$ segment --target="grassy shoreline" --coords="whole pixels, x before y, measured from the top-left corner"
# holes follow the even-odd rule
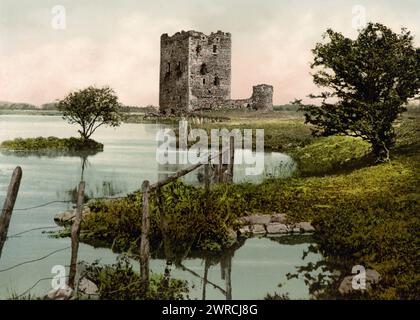
[[[0,143],[0,151],[17,152],[43,152],[47,153],[53,151],[66,153],[66,152],[91,151],[102,151],[104,146],[100,143],[90,139],[84,142],[82,139],[73,137],[69,138],[45,137],[37,137],[35,138],[18,138],[11,140],[7,140]]]

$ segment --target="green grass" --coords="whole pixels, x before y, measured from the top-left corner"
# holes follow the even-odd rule
[[[188,297],[189,290],[186,281],[172,278],[166,278],[161,274],[151,273],[149,280],[149,287],[146,289],[138,273],[134,271],[132,266],[127,257],[121,256],[114,265],[99,265],[98,262],[88,265],[84,275],[96,284],[98,288],[99,299],[104,300],[182,300]]]
[[[252,129],[254,137],[255,139],[255,129],[264,129],[264,147],[266,151],[279,151],[286,152],[294,149],[298,147],[302,147],[313,141],[313,138],[309,127],[304,125],[301,120],[271,119],[262,119],[253,121],[240,119],[241,120],[235,120],[213,124],[195,125],[194,127],[200,128],[205,130],[209,133],[211,129],[220,129],[225,128],[229,130],[236,129],[240,129],[242,133],[244,129]],[[254,142],[254,149],[255,147],[255,140]]]
[[[348,170],[356,167],[365,165],[369,158],[370,148],[369,144],[361,139],[341,136],[332,136],[330,137],[324,137],[317,139],[312,143],[300,148],[295,148],[291,153],[292,157],[297,161],[299,170],[301,175],[306,176],[330,173],[337,173],[341,171]]]
[[[104,145],[93,140],[82,141],[82,139],[70,137],[72,138],[42,137],[38,137],[36,138],[18,138],[11,140],[3,141],[0,145],[0,150],[3,150],[15,152],[34,152],[47,151],[49,150],[66,152],[92,150],[102,151]]]

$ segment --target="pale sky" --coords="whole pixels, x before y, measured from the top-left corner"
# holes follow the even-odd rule
[[[162,33],[172,34],[182,30],[195,30],[207,33],[219,30],[232,33],[232,98],[246,98],[250,96],[253,85],[262,83],[273,84],[275,92],[273,101],[277,104],[284,104],[296,98],[301,98],[314,91],[309,65],[312,59],[311,50],[328,27],[354,38],[357,33],[354,23],[360,15],[352,9],[359,4],[365,8],[367,21],[380,22],[397,31],[404,26],[416,36],[416,46],[420,46],[420,0],[360,0],[356,1],[304,0],[294,2],[282,0],[120,0],[116,1],[100,0],[0,0],[0,101],[23,102],[41,104],[63,98],[70,91],[92,85],[100,86],[109,85],[115,90],[123,103],[130,105],[158,104],[160,37]],[[51,10],[58,5],[64,6],[66,17],[66,29],[54,29],[51,24],[58,15]]]

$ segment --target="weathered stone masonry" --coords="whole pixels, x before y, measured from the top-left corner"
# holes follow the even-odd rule
[[[249,108],[265,110],[272,110],[273,87],[269,85],[259,85],[253,87],[253,94],[249,99],[231,100],[231,34],[220,31],[208,35],[195,31],[181,31],[170,37],[166,33],[161,36],[160,88],[159,104],[161,113],[175,113],[206,109],[231,108]]]

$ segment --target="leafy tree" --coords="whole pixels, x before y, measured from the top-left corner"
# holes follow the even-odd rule
[[[97,88],[90,86],[88,88],[73,92],[69,94],[62,100],[58,104],[58,108],[62,113],[65,120],[71,124],[78,124],[82,128],[77,132],[79,132],[83,141],[87,141],[96,130],[98,128],[103,125],[107,125],[113,127],[119,126],[121,122],[121,104],[119,103],[114,91],[110,87]]]
[[[322,37],[328,41],[317,44],[313,50],[314,60],[311,66],[314,83],[325,91],[318,95],[310,94],[310,99],[321,99],[321,105],[302,105],[301,101],[295,99],[295,104],[301,105],[301,109],[305,112],[305,122],[315,126],[314,135],[347,135],[361,138],[369,142],[378,162],[389,161],[389,151],[395,141],[395,135],[392,123],[400,114],[406,110],[405,106],[410,99],[418,99],[420,90],[420,50],[413,47],[413,37],[410,32],[403,28],[399,35],[380,23],[370,23],[360,31],[358,37],[354,40],[347,38],[341,34],[330,29]]]

